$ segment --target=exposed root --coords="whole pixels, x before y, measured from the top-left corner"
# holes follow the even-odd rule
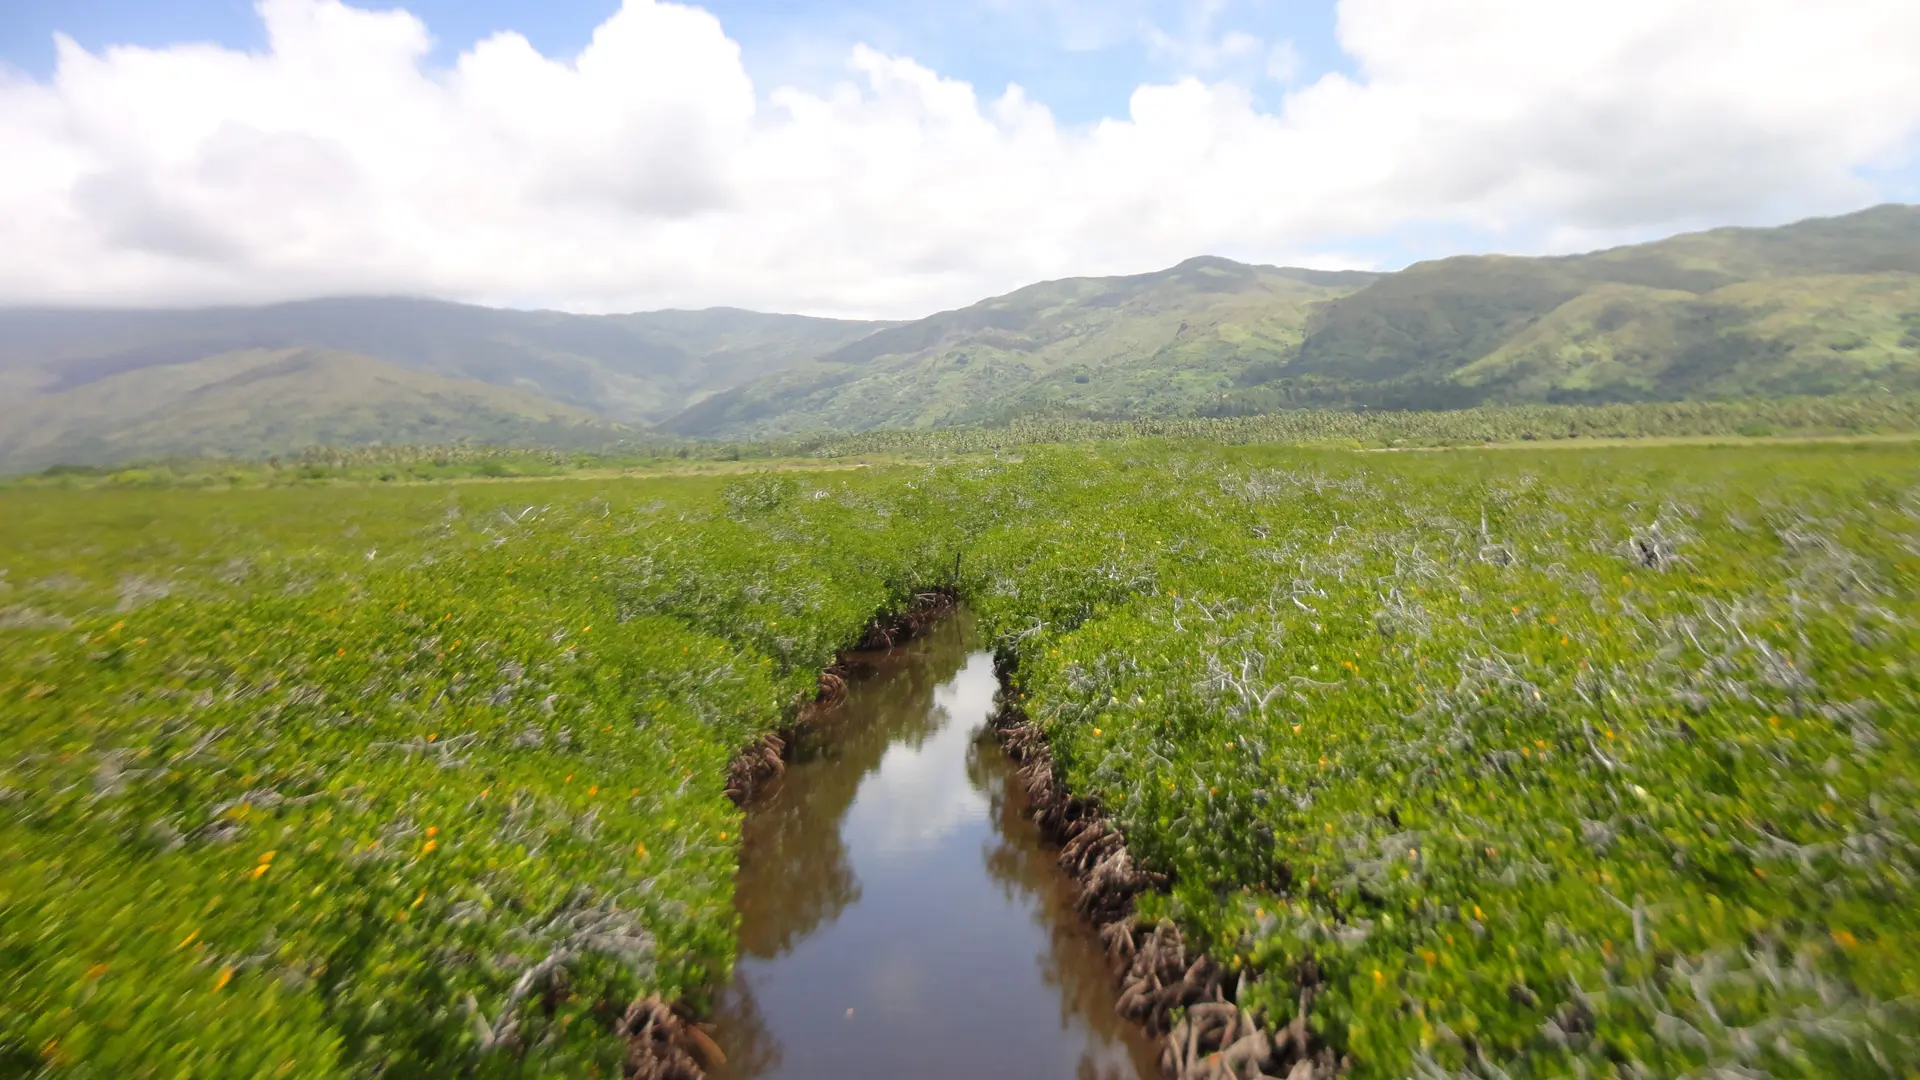
[[[1115,1012],[1164,1037],[1160,1065],[1168,1080],[1256,1080],[1261,1077],[1289,1080],[1327,1080],[1343,1070],[1330,1049],[1317,1045],[1306,1024],[1317,976],[1311,970],[1297,973],[1302,989],[1299,1008],[1286,1028],[1276,1033],[1262,1026],[1263,1019],[1234,1005],[1239,985],[1227,985],[1225,968],[1189,948],[1179,928],[1166,921],[1149,926],[1135,917],[1135,898],[1143,891],[1165,887],[1165,877],[1141,867],[1129,855],[1122,835],[1095,803],[1069,794],[1055,777],[1052,756],[1043,732],[1010,702],[992,720],[997,738],[1019,767],[1016,774],[1029,796],[1032,816],[1049,842],[1060,845],[1058,862],[1077,885],[1077,908],[1098,930],[1121,986]]]
[[[620,1021],[618,1031],[628,1042],[623,1074],[628,1080],[702,1080],[706,1070],[717,1068],[725,1062],[725,1056],[702,1025],[696,1023],[682,1006],[667,1006],[655,995],[634,1001]]]
[[[891,648],[915,637],[952,610],[958,604],[958,593],[951,588],[943,587],[916,594],[911,604],[903,611],[893,615],[879,616],[872,620],[855,646],[856,650],[866,651]]]
[[[770,732],[737,753],[729,765],[725,793],[737,805],[744,805],[768,781],[784,771],[788,741],[782,733]]]

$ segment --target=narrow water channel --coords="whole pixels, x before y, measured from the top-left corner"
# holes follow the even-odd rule
[[[716,1002],[716,1036],[729,1061],[714,1075],[725,1080],[871,1077],[1132,1080],[1158,1075],[1145,1038],[1114,1015],[1114,989],[1097,939],[1073,911],[1068,883],[1025,813],[1025,796],[986,727],[997,686],[989,654],[981,650],[963,610],[904,647],[864,656],[872,672],[853,682],[846,703],[805,736],[788,771],[749,805],[736,896],[742,944],[733,982]]]

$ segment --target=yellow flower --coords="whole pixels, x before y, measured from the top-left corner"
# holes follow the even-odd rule
[[[223,967],[217,976],[214,990],[218,991],[222,989],[231,981],[233,974],[233,969],[230,967]]]
[[[437,847],[437,840],[428,839],[423,845],[422,850],[422,854],[432,853]]]

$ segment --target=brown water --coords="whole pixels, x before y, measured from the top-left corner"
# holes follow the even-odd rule
[[[788,771],[749,806],[735,902],[741,918],[741,950],[733,981],[716,1003],[717,1040],[729,1058],[717,1078],[1067,1078],[1130,1080],[1158,1075],[1146,1040],[1115,1016],[1113,982],[1096,938],[1072,909],[1068,882],[1026,815],[1025,797],[986,726],[997,687],[989,654],[980,650],[964,610],[907,646],[866,656],[874,671],[852,684],[847,702],[805,736]]]

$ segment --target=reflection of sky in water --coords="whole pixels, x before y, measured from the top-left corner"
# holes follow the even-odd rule
[[[896,733],[878,757],[826,755],[793,766],[788,791],[832,789],[808,784],[859,770],[851,802],[804,800],[839,819],[833,856],[858,885],[850,904],[804,929],[776,954],[743,956],[718,1017],[717,1036],[733,1059],[713,1080],[821,1080],[852,1076],[896,1076],[943,1080],[991,1076],[1020,1080],[1151,1077],[1151,1053],[1137,1036],[1122,1036],[1114,1016],[1111,977],[1097,943],[1072,912],[1065,882],[1029,824],[1004,814],[989,795],[1004,793],[1010,768],[995,750],[978,776],[968,773],[971,745],[992,712],[997,686],[990,654],[969,649],[963,622],[929,634],[920,663],[955,673],[923,697],[886,692],[885,682],[849,698],[849,723],[857,726],[866,707]],[[759,901],[742,909],[744,919],[779,920],[784,901],[804,892],[807,858],[787,859],[773,876],[756,877]],[[927,666],[879,678],[925,678]],[[912,709],[906,724],[884,710]]]
[[[976,789],[956,761],[964,762],[968,746],[980,724],[991,714],[997,684],[988,653],[970,656],[965,668],[934,691],[934,708],[945,717],[942,728],[917,747],[898,742],[888,748],[875,774],[865,781],[847,815],[842,834],[858,865],[868,856],[888,860],[937,851],[941,841],[969,822],[984,819],[990,806],[985,794]]]

